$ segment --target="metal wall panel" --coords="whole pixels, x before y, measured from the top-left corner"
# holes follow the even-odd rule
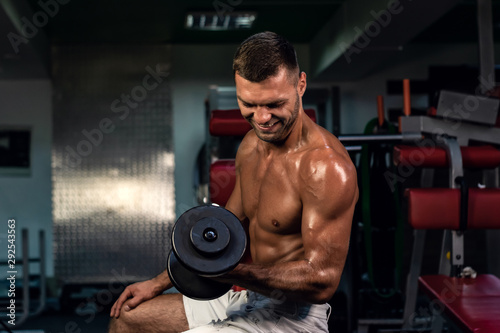
[[[173,137],[169,76],[170,51],[168,46],[97,46],[57,46],[53,48],[54,115],[53,154],[52,160],[53,182],[54,251],[56,277],[66,282],[78,283],[107,281],[117,274],[132,280],[150,278],[165,269],[167,253],[170,248],[169,236],[175,217]]]

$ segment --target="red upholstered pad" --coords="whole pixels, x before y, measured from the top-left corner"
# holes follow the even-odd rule
[[[459,229],[460,213],[459,215],[460,195],[460,191],[455,189],[441,189],[437,188],[431,189],[418,189],[408,189],[404,192],[408,199],[408,220],[411,226],[416,229]]]
[[[411,226],[416,229],[459,229],[460,224],[460,189],[417,188],[415,189],[407,189],[405,193],[408,199],[408,219]],[[496,229],[500,228],[500,189],[496,188],[481,189],[475,188],[470,188],[469,192],[467,229]]]
[[[402,164],[408,166],[410,165],[416,167],[448,167],[449,163],[447,155],[444,149],[437,147],[420,147],[403,145],[399,145],[394,147],[393,159],[395,164],[398,165]],[[494,168],[500,165],[500,150],[490,145],[486,145],[484,146],[462,147],[461,148],[462,159],[464,168],[482,168],[486,169],[490,168]]]
[[[243,118],[238,108],[233,110],[212,110],[209,125],[209,131],[212,136],[244,136],[251,128],[250,124]]]
[[[211,202],[223,206],[225,206],[234,188],[236,179],[235,172],[235,161],[230,159],[222,159],[214,162],[210,167],[210,182],[209,187]]]
[[[430,275],[419,277],[419,286],[432,300],[434,309],[443,311],[466,332],[488,333],[500,331],[500,279],[493,275],[486,274],[478,275],[476,279],[466,278],[456,278],[443,275]]]
[[[475,188],[469,189],[468,224],[468,229],[496,229],[500,228],[500,189],[498,188],[479,189]]]
[[[212,136],[244,136],[251,128],[248,122],[242,117],[239,109],[235,109],[231,110],[212,110],[209,125],[209,131]],[[316,122],[316,114],[314,109],[304,109],[305,113],[314,121]]]

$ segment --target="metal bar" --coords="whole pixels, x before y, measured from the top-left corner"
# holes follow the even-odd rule
[[[452,275],[456,277],[460,275],[464,265],[464,235],[462,231],[451,230],[452,238],[452,248],[451,253],[452,255],[451,260],[453,267]]]
[[[332,117],[332,132],[335,136],[339,136],[340,134],[341,111],[341,106],[340,89],[338,86],[334,86],[331,90],[332,94],[331,93]]]
[[[405,133],[403,134],[397,134],[375,135],[346,135],[338,136],[338,138],[343,144],[348,143],[352,144],[353,143],[363,144],[366,143],[375,143],[392,142],[411,141],[418,140],[422,139],[422,135],[419,133]]]
[[[458,237],[454,231],[445,230],[443,233],[443,237],[441,249],[439,268],[439,274],[450,275],[452,267],[451,262],[455,265],[463,264],[463,237]],[[449,188],[457,188],[458,186],[455,181],[458,177],[463,177],[463,166],[460,148],[460,146],[456,139],[450,137],[440,136],[437,139],[439,145],[446,150],[447,155],[450,162],[449,179]],[[447,253],[451,251],[451,261],[447,257]],[[462,249],[461,253],[458,252]]]
[[[414,230],[413,250],[412,253],[410,269],[408,274],[406,288],[406,294],[403,318],[403,329],[405,330],[409,329],[413,326],[414,318],[416,314],[416,307],[418,292],[418,279],[420,275],[423,258],[423,254],[425,245],[426,230]]]
[[[16,325],[20,326],[23,323],[27,320],[29,316],[30,302],[29,277],[29,237],[27,229],[22,229],[22,253],[23,259],[22,257],[23,269],[23,296],[22,313],[20,318],[16,321]]]
[[[478,31],[479,51],[480,83],[481,91],[483,94],[495,87],[495,71],[494,48],[493,28],[492,9],[492,0],[477,0],[477,15]]]
[[[489,230],[486,233],[486,243],[488,256],[487,257],[487,262],[488,272],[497,276],[500,276],[500,242],[497,240],[500,240],[500,230]],[[496,188],[500,187],[500,174],[499,176],[500,168],[498,167],[490,170],[483,170],[483,184],[488,188]]]
[[[40,263],[40,286],[39,305],[32,315],[38,315],[42,313],[45,308],[46,302],[46,269],[45,265],[46,263],[45,258],[46,260],[45,245],[45,232],[42,230],[40,230],[39,235],[39,241]]]
[[[395,319],[388,318],[390,319],[381,318],[379,319],[375,318],[373,319],[369,318],[367,319],[360,319],[358,320],[358,324],[363,325],[400,325],[404,322],[403,321],[402,319],[394,318]]]
[[[463,177],[463,165],[460,147],[456,139],[448,137],[443,136],[439,136],[437,139],[439,145],[444,148],[447,154],[448,158],[450,162],[449,183],[449,187],[454,189],[459,187],[455,181],[459,177]]]
[[[28,261],[30,263],[35,263],[40,262],[40,258],[29,258]],[[0,262],[0,266],[5,266],[9,264],[7,261],[2,261],[4,262]],[[21,266],[23,265],[23,264],[22,262],[17,265]]]
[[[360,151],[362,150],[362,146],[358,145],[354,146],[345,146],[346,150],[349,151]]]
[[[459,187],[456,181],[458,177],[463,177],[464,174],[463,169],[463,164],[460,147],[456,139],[447,137],[440,137],[439,142],[442,147],[446,150],[450,164],[450,172],[449,187],[455,189]],[[451,264],[455,274],[460,273],[456,270],[462,268],[464,263],[464,253],[463,232],[451,231]],[[450,249],[443,246],[441,256],[441,267],[446,270],[447,274],[451,274],[448,270],[449,264],[446,254]]]
[[[446,275],[449,276],[451,272],[451,263],[448,259],[446,254],[450,251],[451,251],[452,243],[451,231],[449,230],[443,230],[443,233],[441,245],[440,259],[439,264],[438,274]]]

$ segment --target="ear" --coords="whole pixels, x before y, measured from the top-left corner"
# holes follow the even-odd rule
[[[305,72],[301,72],[299,78],[297,85],[297,91],[300,97],[302,97],[306,90],[307,82],[307,77]]]

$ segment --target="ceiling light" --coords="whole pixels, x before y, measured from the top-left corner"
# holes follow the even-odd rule
[[[222,31],[227,30],[247,29],[251,28],[257,16],[255,12],[234,12],[221,15],[216,12],[191,12],[186,15],[185,27],[188,29],[197,30]]]

